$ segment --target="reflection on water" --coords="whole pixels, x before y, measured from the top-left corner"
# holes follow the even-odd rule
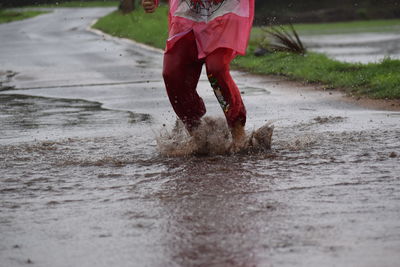
[[[46,131],[56,130],[67,131],[92,130],[90,129],[102,128],[106,125],[115,125],[127,123],[149,122],[151,118],[149,114],[139,114],[128,111],[120,111],[104,109],[101,103],[88,101],[79,99],[67,99],[53,98],[13,94],[0,94],[0,122],[3,132],[2,139],[10,138],[11,139],[24,135],[28,135],[34,130],[46,129]]]
[[[177,174],[167,180],[161,189],[156,195],[162,208],[168,214],[168,222],[165,226],[165,238],[168,243],[167,252],[170,258],[180,266],[200,266],[204,265],[219,266],[254,266],[257,262],[256,250],[261,241],[258,236],[262,228],[255,216],[258,213],[262,213],[266,216],[272,216],[276,203],[260,201],[249,194],[257,190],[257,186],[252,182],[255,172],[250,171],[242,162],[245,158],[235,157],[213,157],[201,159],[197,158],[188,160]],[[271,183],[266,176],[266,184]]]
[[[0,256],[8,266],[24,265],[28,259],[41,266],[82,266],[105,265],[126,266],[133,262],[147,266],[293,266],[300,262],[304,266],[321,266],[325,261],[343,264],[357,260],[360,267],[370,262],[378,262],[391,267],[398,259],[396,249],[400,247],[399,214],[399,156],[391,153],[400,151],[400,128],[350,131],[318,131],[317,129],[346,122],[347,118],[335,116],[318,116],[296,125],[283,126],[276,129],[274,147],[270,152],[224,156],[188,157],[168,158],[159,153],[151,129],[143,128],[139,122],[148,121],[150,116],[103,109],[99,103],[80,100],[56,99],[15,95],[1,95],[1,130],[0,167],[2,174],[0,181]],[[43,141],[34,140],[9,143],[3,141],[34,129],[46,134],[62,127],[77,134],[73,137],[59,138]],[[82,136],[78,134],[92,128],[113,129],[117,124],[132,131],[132,135],[108,131],[102,136]],[[80,251],[93,251],[88,262],[81,264]],[[377,251],[368,256],[356,257],[366,251]],[[384,256],[376,260],[377,253]],[[354,246],[355,241],[363,246]]]

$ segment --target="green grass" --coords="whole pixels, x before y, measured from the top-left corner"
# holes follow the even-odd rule
[[[168,10],[166,6],[160,6],[154,14],[147,14],[141,9],[136,10],[130,14],[123,15],[118,11],[116,11],[98,20],[98,22],[93,27],[115,36],[127,38],[159,48],[165,48],[165,41],[168,36],[167,14]]]
[[[327,89],[339,88],[350,94],[380,99],[400,99],[400,60],[393,60],[387,59],[379,63],[362,64],[346,63],[333,60],[322,54],[314,53],[310,52],[304,56],[287,53],[272,53],[266,56],[260,57],[256,57],[250,54],[246,56],[237,58],[233,61],[232,65],[237,68],[245,70],[253,73],[264,74],[282,75],[290,78],[294,80],[304,81],[310,83],[323,83]]]
[[[0,23],[6,23],[14,21],[21,20],[34,17],[49,12],[39,11],[22,11],[4,10],[0,10]]]
[[[386,59],[380,63],[370,64],[356,64],[340,62],[329,58],[323,54],[309,53],[304,56],[285,53],[274,53],[261,57],[256,57],[251,54],[256,39],[253,34],[253,42],[249,49],[250,53],[246,56],[236,58],[231,65],[235,68],[245,70],[253,73],[275,75],[282,75],[293,80],[324,84],[329,89],[337,88],[345,91],[350,94],[382,99],[400,99],[400,60],[394,60]],[[140,8],[129,15],[123,15],[116,11],[100,19],[94,26],[96,28],[115,36],[128,38],[163,49],[167,38],[167,7],[162,6],[153,14],[145,14]],[[296,29],[312,31],[347,29],[347,27],[357,31],[365,27],[392,27],[400,25],[400,20],[390,20],[388,21],[375,21],[340,23],[318,24],[305,24],[295,25]],[[261,31],[255,27],[254,32]]]
[[[78,1],[64,2],[60,1],[59,3],[55,4],[39,4],[32,6],[28,6],[31,7],[51,8],[60,7],[71,8],[76,7],[80,7],[78,8],[85,7],[118,7],[118,6],[120,2],[118,1]]]

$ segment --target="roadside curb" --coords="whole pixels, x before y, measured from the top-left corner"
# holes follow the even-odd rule
[[[93,26],[94,25],[97,23],[98,19],[93,20],[86,29],[88,31],[100,36],[105,37],[108,39],[114,40],[127,42],[132,44],[145,50],[149,52],[153,52],[157,53],[161,55],[164,53],[164,50],[157,48],[138,42],[131,39],[126,38],[118,37],[113,36],[102,31],[97,29],[94,29]]]
[[[365,108],[379,110],[396,111],[394,112],[400,111],[400,100],[371,99],[365,97],[357,98],[352,97],[339,90],[335,90],[336,93],[341,95],[342,101],[354,104]],[[155,53],[159,55],[164,55],[164,50],[157,48],[135,41],[131,39],[120,37],[116,37],[97,29],[92,28],[93,26],[100,19],[94,19],[86,28],[86,30],[100,36],[104,39],[110,40],[114,40],[118,42],[124,42],[133,45],[146,51],[151,53]],[[300,81],[282,79],[282,77],[275,75],[269,75],[261,74],[261,76],[265,76],[278,77],[280,82],[291,82],[300,85],[304,86],[304,83]],[[314,86],[314,90],[325,91],[320,85]],[[243,72],[252,75],[258,75],[247,71],[239,70],[234,70],[236,71]],[[309,84],[311,86],[313,85]],[[332,92],[329,93],[332,94]]]

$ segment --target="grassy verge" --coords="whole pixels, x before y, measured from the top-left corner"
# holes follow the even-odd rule
[[[87,2],[81,1],[61,2],[61,1],[56,4],[39,4],[32,6],[27,6],[30,7],[35,7],[48,8],[65,7],[69,8],[76,7],[118,7],[118,6],[120,2],[118,1],[91,1]]]
[[[387,59],[380,63],[362,64],[345,63],[330,59],[324,55],[311,52],[304,56],[282,53],[274,53],[261,57],[255,57],[250,53],[246,56],[236,58],[231,65],[235,68],[259,74],[282,75],[294,80],[303,81],[311,83],[321,83],[330,89],[338,88],[351,94],[383,99],[400,99],[400,60],[393,60]],[[155,14],[146,14],[141,10],[137,10],[129,15],[122,15],[118,12],[114,12],[100,19],[94,26],[96,28],[115,36],[128,38],[160,48],[164,48],[167,35],[167,7],[160,7]],[[400,24],[400,20],[393,21],[373,21],[363,22],[337,23],[309,25],[294,25],[302,31],[311,30],[317,31],[333,29],[362,28],[366,26],[385,27],[395,27]],[[253,38],[260,29],[255,28],[253,32]],[[250,46],[249,51],[255,48]]]
[[[6,23],[14,21],[21,20],[34,17],[37,16],[41,14],[47,13],[48,12],[40,11],[20,11],[4,10],[0,10],[0,23]]]
[[[136,10],[130,14],[122,15],[119,11],[115,11],[97,21],[97,22],[93,27],[114,36],[127,38],[159,48],[163,49],[165,46],[165,40],[167,39],[168,35],[167,15],[168,9],[164,6],[160,6],[154,14],[147,14],[141,9]]]
[[[400,69],[400,60],[385,60],[381,63],[357,64],[345,63],[330,59],[325,55],[311,52],[304,56],[286,53],[273,53],[263,57],[257,57],[250,55],[236,58],[232,64],[233,66],[253,73],[264,74],[282,75],[295,80],[304,81],[310,83],[321,83],[325,85],[327,89],[333,89],[338,88],[344,90],[350,94],[367,96],[372,98],[385,99],[400,99],[400,75],[398,70]]]

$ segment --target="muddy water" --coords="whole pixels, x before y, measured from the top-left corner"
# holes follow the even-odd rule
[[[0,25],[0,34],[22,39],[18,42],[5,42],[0,51],[1,62],[7,62],[3,69],[18,72],[6,85],[16,89],[0,92],[0,266],[23,266],[32,263],[36,266],[397,266],[400,258],[400,113],[365,109],[340,101],[340,95],[262,77],[255,77],[240,73],[234,73],[248,110],[248,130],[256,129],[270,120],[275,126],[272,150],[266,153],[176,157],[167,157],[161,153],[156,140],[159,133],[173,129],[175,118],[167,101],[160,77],[161,56],[126,42],[99,37],[84,30],[86,25],[94,18],[108,12],[102,9],[87,9],[75,11],[66,9],[23,23]],[[221,111],[206,80],[203,76],[198,89],[207,104],[208,115],[222,117]],[[69,40],[52,49],[50,43],[61,37]],[[27,53],[26,45],[46,55],[39,60],[36,53]],[[62,45],[70,46],[68,56],[58,53]],[[29,39],[20,33],[28,29]],[[37,47],[46,45],[49,49],[42,51]],[[68,18],[57,25],[59,17]],[[16,60],[17,53],[25,54]]]

